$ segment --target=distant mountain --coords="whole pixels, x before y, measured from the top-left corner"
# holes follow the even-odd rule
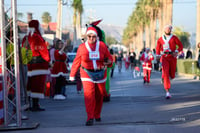
[[[124,28],[119,26],[110,25],[100,24],[99,27],[103,29],[101,30],[105,30],[104,31],[106,35],[106,36],[110,36],[115,38],[117,41],[121,42],[123,31]]]

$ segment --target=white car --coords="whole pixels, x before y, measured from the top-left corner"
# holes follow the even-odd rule
[[[67,54],[67,61],[68,65],[67,68],[69,72],[68,73],[66,77],[67,82],[71,82],[69,80],[69,76],[71,69],[73,61],[76,56],[76,53],[74,52],[70,52],[68,53]]]

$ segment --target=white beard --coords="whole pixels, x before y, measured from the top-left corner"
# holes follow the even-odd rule
[[[30,35],[32,36],[35,31],[35,28],[28,28],[27,35],[31,34]]]

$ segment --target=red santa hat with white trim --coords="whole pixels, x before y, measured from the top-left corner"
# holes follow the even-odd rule
[[[36,32],[40,34],[41,36],[40,25],[38,20],[31,20],[29,23],[29,28],[34,28]]]
[[[86,30],[86,35],[93,34],[96,36],[97,36],[97,30],[93,27],[88,27],[87,32]]]

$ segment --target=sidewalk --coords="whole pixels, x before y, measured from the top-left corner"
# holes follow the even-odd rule
[[[66,100],[62,101],[56,101],[52,99],[46,99],[41,102],[41,105],[45,107],[47,111],[41,112],[26,112],[30,119],[22,123],[39,122],[40,126],[36,129],[32,130],[27,130],[13,131],[11,132],[18,133],[67,133],[103,133],[154,133],[186,133],[190,132],[195,133],[199,133],[200,129],[200,82],[195,80],[182,77],[177,77],[177,79],[172,80],[172,90],[171,88],[172,99],[168,100],[165,99],[165,92],[160,81],[161,74],[156,72],[152,73],[151,84],[143,84],[142,77],[133,78],[131,72],[123,70],[120,74],[116,68],[113,79],[111,77],[111,101],[107,103],[104,103],[102,113],[102,122],[93,124],[95,126],[87,127],[85,126],[86,116],[83,94],[76,94],[76,85],[68,85],[66,92],[68,96]]]

